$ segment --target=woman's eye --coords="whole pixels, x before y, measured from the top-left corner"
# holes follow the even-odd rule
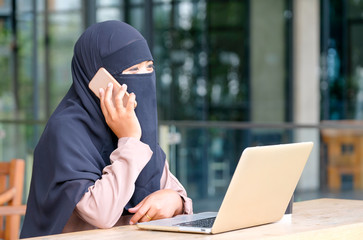
[[[149,64],[147,67],[147,68],[152,69],[154,69],[155,68],[153,64]]]
[[[127,71],[129,71],[134,72],[140,70],[136,67],[134,68],[132,68]]]

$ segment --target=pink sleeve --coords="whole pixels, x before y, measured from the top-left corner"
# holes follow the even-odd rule
[[[182,198],[184,203],[183,214],[192,214],[193,212],[192,200],[191,199],[187,197],[187,195],[186,191],[182,185],[177,179],[170,171],[169,168],[168,163],[166,160],[165,163],[163,174],[161,178],[160,187],[162,189],[170,189],[174,190],[179,193],[179,194]]]
[[[121,138],[118,142],[118,148],[110,155],[111,165],[104,167],[102,178],[97,180],[94,185],[88,188],[88,193],[87,191],[78,203],[75,210],[82,219],[90,224],[99,228],[110,228],[118,221],[123,211],[124,207],[132,196],[135,188],[134,184],[139,174],[150,159],[152,155],[152,152],[149,146],[134,138]]]

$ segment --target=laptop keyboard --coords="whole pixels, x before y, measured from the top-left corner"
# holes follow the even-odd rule
[[[210,218],[200,219],[198,220],[187,222],[176,224],[176,226],[180,226],[195,227],[206,228],[210,228],[212,227],[216,217],[212,217]]]

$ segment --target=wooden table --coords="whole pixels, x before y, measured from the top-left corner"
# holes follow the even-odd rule
[[[180,240],[193,239],[204,239],[213,240],[218,239],[222,240],[241,239],[264,239],[268,240],[285,239],[292,239],[296,240],[309,239],[307,240],[316,239],[322,240],[327,239],[363,239],[363,201],[359,200],[325,199],[319,199],[295,203],[293,213],[290,220],[288,218],[276,223],[213,235],[209,235],[152,231],[140,230],[135,226],[128,226],[116,227],[109,229],[85,231],[34,238],[31,239],[46,239],[50,240],[57,239],[71,239],[75,240],[88,239],[121,239],[130,240],[145,239],[150,240],[155,239],[159,240],[168,239],[176,239]]]

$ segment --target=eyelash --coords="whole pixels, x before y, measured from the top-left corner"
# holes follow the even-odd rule
[[[130,69],[127,71],[134,72],[135,72],[139,70],[139,68],[137,67]],[[150,64],[146,67],[149,69],[150,68],[154,70],[155,68],[154,64]]]
[[[136,67],[137,68],[133,68],[128,71],[138,71],[140,69]]]

